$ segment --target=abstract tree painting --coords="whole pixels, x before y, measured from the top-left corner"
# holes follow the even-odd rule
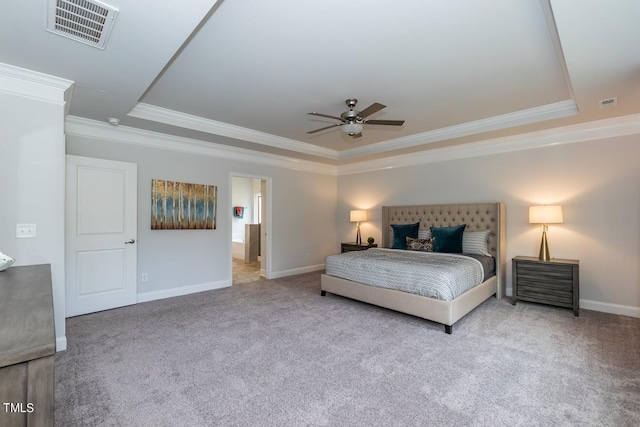
[[[151,230],[192,229],[216,229],[217,186],[176,182],[156,179],[152,179],[152,193]]]

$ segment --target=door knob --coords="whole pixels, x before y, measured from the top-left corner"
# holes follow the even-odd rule
[[[125,242],[125,244],[134,244],[135,242],[135,240],[133,239],[130,240]]]

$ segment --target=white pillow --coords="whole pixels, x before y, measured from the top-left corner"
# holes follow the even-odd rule
[[[490,233],[490,230],[483,230],[485,231],[467,232],[463,232],[462,251],[463,253],[480,255],[491,256],[488,250],[488,237]]]
[[[425,229],[427,230],[419,230],[418,233],[418,239],[430,239],[432,236],[431,230],[429,229]]]

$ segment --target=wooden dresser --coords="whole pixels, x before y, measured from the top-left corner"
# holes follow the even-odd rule
[[[51,274],[49,265],[36,265],[32,266],[12,267],[0,273],[0,427],[24,426],[54,426],[54,368],[55,340]]]

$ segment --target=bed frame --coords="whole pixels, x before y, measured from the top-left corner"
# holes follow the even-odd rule
[[[453,324],[492,295],[499,299],[505,295],[506,283],[506,211],[504,203],[483,203],[479,204],[457,204],[406,206],[382,206],[382,248],[390,248],[393,240],[391,224],[408,224],[420,221],[420,230],[428,230],[431,226],[442,227],[467,224],[465,231],[474,231],[491,230],[488,243],[489,252],[494,256],[496,264],[496,275],[450,301],[444,301],[395,290],[371,286],[324,274],[321,275],[321,292],[323,296],[328,292],[444,324],[446,333],[451,334]]]

